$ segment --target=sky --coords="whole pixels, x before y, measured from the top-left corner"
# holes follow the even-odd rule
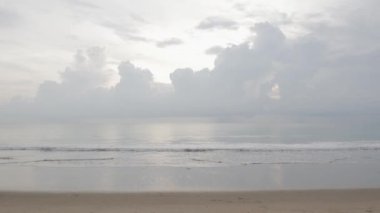
[[[351,0],[287,0],[141,0],[137,1],[127,0],[34,0],[0,0],[0,113],[4,116],[105,116],[191,116],[250,115],[268,113],[376,113],[380,103],[378,79],[380,79],[380,16],[376,10],[380,5],[376,0],[355,1]]]

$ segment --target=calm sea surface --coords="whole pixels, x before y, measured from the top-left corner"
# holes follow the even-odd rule
[[[70,121],[6,122],[0,123],[0,166],[66,167],[205,167],[227,167],[263,164],[347,164],[380,163],[380,124],[377,120],[360,117],[350,118],[341,117],[335,118],[308,117],[306,118],[260,117],[249,119],[191,119],[187,118],[177,119],[82,120]]]
[[[36,121],[0,122],[0,191],[71,191],[108,192],[154,191],[267,190],[298,189],[380,188],[380,119],[372,117],[330,117],[310,116],[302,118],[270,117],[262,117],[231,119],[155,119]]]

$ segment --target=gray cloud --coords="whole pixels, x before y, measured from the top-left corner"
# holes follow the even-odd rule
[[[153,42],[153,40],[145,37],[143,36],[136,35],[130,34],[125,34],[122,36],[129,40],[143,42]]]
[[[213,46],[209,48],[205,51],[206,54],[211,55],[216,55],[223,51],[224,48],[220,46]]]
[[[159,41],[156,42],[156,46],[160,48],[164,48],[170,46],[178,45],[183,44],[183,41],[181,39],[177,38],[170,38],[165,40]]]
[[[333,11],[333,12],[336,17],[336,23],[331,23],[331,21],[327,20],[320,22],[305,22],[304,25],[311,29],[313,34],[316,34],[319,30],[320,34],[318,36],[330,45],[334,46],[337,48],[344,48],[348,51],[350,49],[354,49],[357,51],[365,51],[369,49],[379,48],[380,46],[379,42],[380,34],[380,14],[376,11],[380,6],[380,2],[373,0],[366,0],[361,3],[354,1],[348,1],[347,4],[342,6],[343,10],[341,8]]]
[[[135,21],[141,23],[146,24],[149,22],[141,16],[137,14],[133,13],[130,13],[129,16],[131,18]]]
[[[201,21],[197,27],[197,28],[202,30],[215,29],[223,29],[234,30],[238,29],[238,23],[230,19],[223,17],[211,16],[213,17],[209,17]]]
[[[153,42],[153,40],[139,35],[137,30],[129,25],[106,21],[101,24],[103,26],[111,29],[121,38],[125,40],[129,40],[143,42]]]
[[[0,7],[0,27],[12,27],[21,21],[21,17],[20,16],[17,12],[4,8]]]
[[[100,7],[95,4],[91,3],[87,1],[79,0],[63,0],[70,4],[76,6],[89,9],[100,9],[98,8]]]

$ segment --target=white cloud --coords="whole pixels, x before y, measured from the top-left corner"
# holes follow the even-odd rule
[[[301,36],[290,37],[285,34],[281,24],[275,24],[267,22],[256,23],[250,28],[251,34],[247,40],[238,44],[231,44],[224,48],[212,46],[208,51],[216,56],[213,68],[197,70],[190,68],[179,68],[170,74],[171,84],[156,83],[152,70],[141,68],[130,62],[121,62],[118,67],[120,82],[111,88],[106,86],[111,76],[117,72],[107,68],[107,58],[103,48],[91,48],[87,51],[77,53],[72,64],[62,73],[58,81],[46,81],[41,84],[35,98],[29,102],[13,102],[2,108],[3,114],[12,115],[87,116],[180,116],[184,115],[195,116],[203,116],[254,115],[262,113],[340,113],[344,112],[357,113],[376,113],[380,106],[379,83],[380,51],[378,22],[368,18],[367,12],[374,9],[368,8],[363,12],[354,11],[344,15],[340,20],[336,19],[339,25],[322,22],[302,25],[308,32]],[[182,40],[173,38],[157,42],[158,47],[182,44]],[[210,29],[228,26],[215,22],[209,22]],[[377,17],[376,13],[372,13],[371,17]],[[361,23],[353,22],[353,17]]]
[[[37,105],[48,105],[52,102],[58,105],[62,104],[65,105],[75,105],[74,102],[79,104],[82,100],[87,98],[97,90],[106,88],[108,82],[113,74],[112,70],[107,69],[106,65],[105,48],[96,47],[88,49],[86,52],[79,50],[75,55],[73,63],[65,69],[65,71],[61,73],[61,82],[49,81],[43,82],[39,87],[35,101]]]

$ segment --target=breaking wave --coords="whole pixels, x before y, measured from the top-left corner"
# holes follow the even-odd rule
[[[317,151],[341,151],[380,150],[380,141],[358,141],[356,142],[321,142],[297,144],[265,144],[259,143],[242,145],[242,144],[235,145],[231,144],[229,145],[209,144],[203,145],[181,146],[170,145],[160,146],[151,146],[129,147],[115,147],[93,146],[90,147],[86,146],[81,147],[71,146],[0,146],[0,151],[28,151],[51,152],[224,152],[288,152]]]

